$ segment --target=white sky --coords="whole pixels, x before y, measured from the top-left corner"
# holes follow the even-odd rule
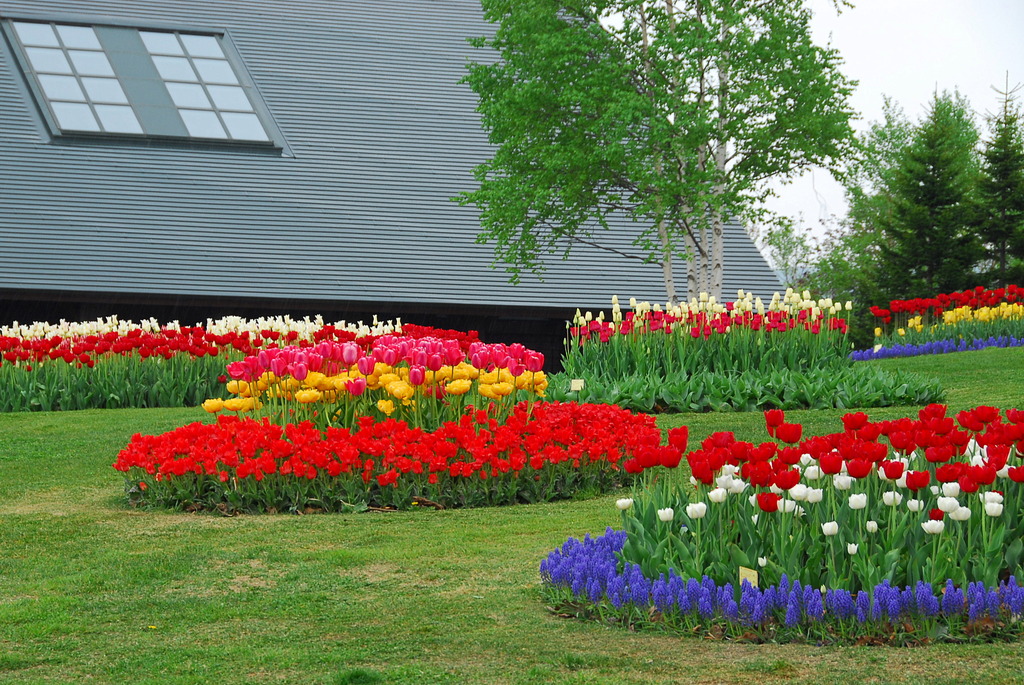
[[[813,27],[818,44],[830,42],[845,58],[844,74],[860,82],[852,98],[853,108],[862,115],[855,125],[859,131],[881,118],[883,94],[898,102],[912,121],[920,119],[935,90],[958,90],[969,99],[984,137],[988,133],[982,116],[997,110],[998,96],[991,87],[1003,88],[1008,70],[1011,87],[1024,82],[1024,0],[854,0],[855,6],[837,15],[830,0],[809,0],[815,15]],[[777,190],[779,195],[769,206],[776,211],[795,218],[802,214],[804,226],[815,228],[830,215],[843,215],[846,209],[842,191],[827,172],[819,170]],[[1018,92],[1018,103],[1024,102],[1024,88]]]

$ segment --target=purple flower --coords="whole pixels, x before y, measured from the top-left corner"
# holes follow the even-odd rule
[[[865,590],[861,590],[857,595],[856,604],[856,615],[858,623],[862,624],[868,621],[871,617],[871,598]]]
[[[963,613],[965,600],[962,590],[954,585],[953,581],[949,579],[946,584],[942,600],[942,613],[948,617],[958,616]]]

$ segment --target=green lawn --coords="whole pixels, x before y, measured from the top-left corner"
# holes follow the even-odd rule
[[[540,602],[538,565],[541,558],[568,537],[600,532],[619,521],[611,496],[585,501],[484,510],[317,516],[222,516],[129,510],[121,500],[122,477],[109,466],[134,432],[160,432],[207,415],[198,410],[158,409],[0,415],[0,682],[189,683],[471,683],[904,682],[1019,682],[1024,676],[1024,644],[943,645],[912,649],[747,645],[622,630],[555,617]],[[941,377],[953,410],[981,404],[1024,407],[1024,350],[1017,349],[879,362]],[[714,430],[735,430],[743,440],[763,438],[761,415],[717,414],[664,417],[663,426],[689,424],[695,441]],[[838,430],[840,412],[788,412],[811,432]],[[916,407],[869,411],[873,419],[915,414]]]

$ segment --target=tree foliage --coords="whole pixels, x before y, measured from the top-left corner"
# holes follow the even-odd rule
[[[496,254],[515,279],[523,270],[542,271],[545,254],[567,256],[575,244],[587,244],[627,254],[606,232],[612,225],[632,227],[631,256],[661,265],[669,300],[677,299],[672,258],[690,259],[686,288],[692,296],[702,289],[721,295],[724,221],[754,217],[768,193],[767,180],[790,178],[809,166],[833,166],[852,142],[848,98],[853,84],[840,73],[838,53],[812,43],[804,0],[601,0],[582,2],[546,0],[482,0],[486,18],[497,25],[494,35],[474,42],[496,52],[497,60],[472,64],[466,80],[478,95],[482,122],[496,148],[493,157],[475,170],[479,189],[461,195],[462,202],[480,207],[483,241],[494,241]]]
[[[989,119],[990,138],[986,139],[978,190],[982,208],[980,232],[987,246],[987,251],[991,266],[988,280],[990,285],[1003,284],[1024,277],[1024,269],[1019,265],[1024,258],[1024,128],[1019,107],[1015,104],[1014,93],[1008,86],[1001,93],[1000,111]]]

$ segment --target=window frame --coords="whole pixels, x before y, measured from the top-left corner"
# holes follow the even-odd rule
[[[285,139],[227,29],[207,26],[172,24],[165,22],[143,22],[107,17],[91,17],[67,14],[43,14],[19,12],[18,14],[0,13],[0,54],[9,54],[33,100],[33,104],[52,143],[85,143],[112,142],[192,148],[225,148],[258,152],[271,152],[278,155],[291,156],[291,152]],[[36,46],[23,44],[14,27],[15,22],[38,23],[59,26],[110,27],[135,31],[141,43],[143,32],[160,32],[175,35],[213,36],[252,106],[252,110],[267,136],[266,140],[186,135],[169,135],[162,133],[147,133],[141,117],[136,116],[143,128],[143,133],[67,130],[60,127],[52,108],[52,100],[42,90],[39,75],[28,58],[27,48]],[[116,64],[101,41],[102,53],[114,69],[115,77],[124,91],[124,84]],[[135,112],[137,104],[128,95],[128,104]],[[162,79],[163,86],[169,99],[168,80]],[[214,110],[220,118],[221,108],[211,101]],[[206,90],[207,82],[202,78],[198,83]],[[96,105],[91,98],[85,104],[91,108]],[[68,48],[60,47],[63,54],[69,58]],[[78,79],[78,68],[72,65]],[[235,110],[225,109],[230,114]]]

